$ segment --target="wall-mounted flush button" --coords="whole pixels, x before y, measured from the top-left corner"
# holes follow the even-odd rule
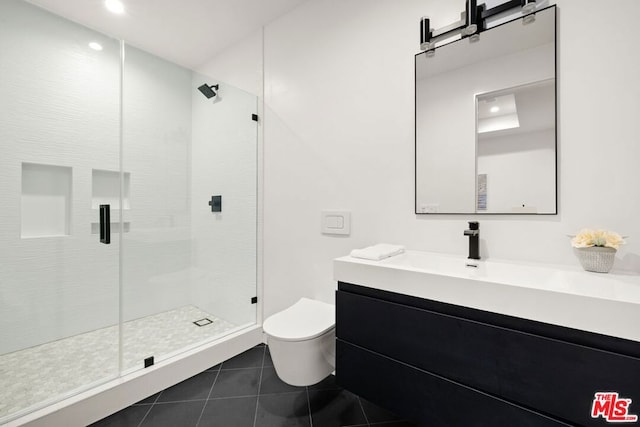
[[[350,233],[350,212],[344,211],[322,211],[321,218],[322,234],[349,235]]]
[[[327,228],[332,229],[343,229],[344,227],[344,217],[340,215],[327,215],[326,220],[326,224]]]

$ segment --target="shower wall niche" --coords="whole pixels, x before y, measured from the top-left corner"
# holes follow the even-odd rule
[[[71,211],[72,168],[68,167],[40,164],[22,163],[21,214],[21,238],[64,236],[70,235]]]
[[[121,178],[122,178],[122,207],[123,215],[126,217],[125,211],[131,210],[130,199],[130,190],[131,174],[123,171],[122,176],[119,171],[115,171],[92,169],[92,183],[91,206],[93,210],[99,209],[100,205],[108,204],[111,208],[112,215],[110,224],[112,233],[119,233],[121,224],[119,216],[120,212],[120,204]],[[127,233],[131,231],[131,223],[127,219],[123,217],[122,222],[122,232]],[[100,222],[91,222],[91,234],[100,234]]]
[[[113,171],[92,169],[92,209],[98,209],[101,204],[110,204],[112,209],[120,209],[120,171]],[[123,193],[122,197],[123,203],[123,209],[127,210],[130,209],[130,173],[124,171],[123,176]]]

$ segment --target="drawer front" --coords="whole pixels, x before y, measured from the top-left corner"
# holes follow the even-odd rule
[[[350,344],[338,339],[336,347],[336,379],[341,386],[373,402],[425,426],[478,427],[516,426],[521,427],[554,427],[570,425],[552,419],[456,383]]]
[[[595,393],[617,391],[620,396],[640,403],[640,359],[569,343],[404,305],[346,292],[337,291],[337,337],[341,339],[432,373],[564,420],[581,425],[605,425],[604,418],[591,418],[591,409]],[[640,414],[640,406],[636,403],[629,412],[633,414]]]

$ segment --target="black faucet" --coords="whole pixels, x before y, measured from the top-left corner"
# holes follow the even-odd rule
[[[467,224],[469,224],[469,229],[464,230],[464,235],[469,237],[469,252],[468,259],[473,259],[480,260],[479,247],[479,222],[475,221],[472,221]]]

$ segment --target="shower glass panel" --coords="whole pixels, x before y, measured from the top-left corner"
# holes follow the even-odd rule
[[[119,42],[18,0],[1,0],[0,12],[0,242],[0,424],[34,409],[116,377],[118,373],[118,309],[119,244],[115,234],[110,245],[99,243],[99,209],[93,203],[94,170],[114,171],[119,182],[120,50]],[[101,52],[90,48],[88,43],[99,43]],[[112,217],[118,217],[117,206],[111,206]],[[113,200],[119,199],[119,189],[116,185]]]
[[[192,282],[194,301],[200,302],[200,308],[227,323],[231,331],[256,323],[256,303],[251,301],[256,295],[257,259],[257,128],[257,97],[232,86],[195,72],[192,79],[193,104],[191,205],[192,209],[192,263],[194,275]],[[218,85],[217,95],[209,100],[196,89],[204,83]],[[221,203],[218,209],[214,198],[219,196]]]
[[[257,123],[251,118],[257,111],[257,98],[231,86],[177,65],[130,46],[126,46],[124,66],[124,94],[123,98],[124,126],[123,169],[129,181],[124,183],[125,205],[123,212],[123,369],[127,371],[144,368],[146,359],[153,357],[154,363],[255,323],[257,306],[250,301],[256,294],[256,159]],[[207,98],[197,88],[205,83],[218,85],[215,97]],[[220,212],[212,212],[213,196],[220,196]]]

